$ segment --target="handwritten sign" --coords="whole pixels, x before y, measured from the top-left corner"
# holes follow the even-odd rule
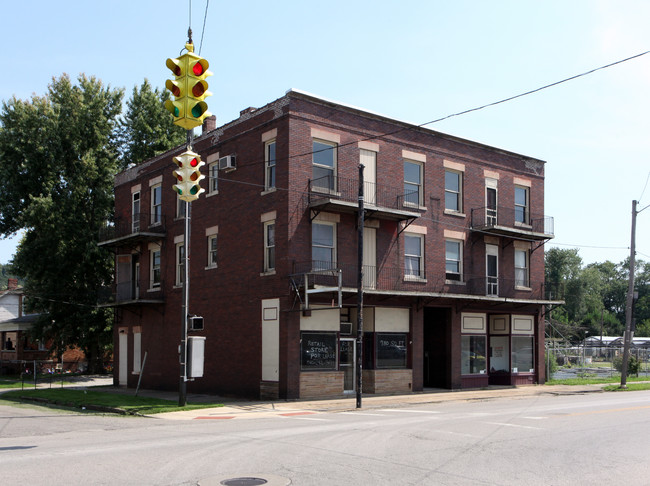
[[[337,337],[336,333],[322,332],[323,333],[311,332],[304,332],[301,336],[301,368],[304,370],[335,370],[337,366]]]
[[[403,333],[377,333],[376,342],[376,358],[377,368],[406,368],[407,360],[407,335]]]

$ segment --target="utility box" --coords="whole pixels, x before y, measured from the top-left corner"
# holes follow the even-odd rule
[[[187,367],[186,372],[188,378],[196,378],[203,377],[204,365],[204,356],[205,342],[206,338],[201,336],[188,336],[187,351]]]

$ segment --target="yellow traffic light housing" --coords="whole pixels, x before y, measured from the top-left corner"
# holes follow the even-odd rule
[[[208,90],[208,83],[204,79],[213,74],[208,69],[209,61],[193,53],[193,43],[186,43],[187,52],[176,59],[167,59],[166,64],[175,76],[175,80],[166,80],[166,87],[176,99],[165,101],[165,108],[174,116],[174,123],[188,130],[202,124],[204,119],[212,114],[207,111],[207,103],[203,100],[212,94]]]

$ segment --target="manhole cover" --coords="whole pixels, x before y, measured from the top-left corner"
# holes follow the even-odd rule
[[[266,484],[268,481],[262,478],[248,477],[243,477],[239,478],[235,478],[223,480],[220,484],[227,486],[257,486]]]

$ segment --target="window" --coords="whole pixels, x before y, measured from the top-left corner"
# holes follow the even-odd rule
[[[185,267],[185,252],[184,243],[182,242],[176,244],[176,279],[175,283],[177,286],[182,285],[184,281]]]
[[[498,295],[498,284],[499,280],[498,271],[498,246],[494,245],[486,245],[486,295]]]
[[[465,375],[470,374],[484,374],[486,371],[486,336],[463,335],[461,338],[461,374]]]
[[[462,281],[462,248],[461,241],[455,240],[446,240],[445,244],[446,246],[446,279],[452,281]]]
[[[185,218],[185,214],[186,206],[185,201],[184,201],[179,198],[177,198],[177,205],[176,216],[179,220]]]
[[[157,184],[151,187],[151,225],[160,224],[162,219],[162,214],[161,210],[162,206],[162,191],[161,184]]]
[[[336,151],[337,145],[330,143],[314,140],[312,148],[313,154],[313,186],[316,188],[329,191],[335,191],[336,186],[335,182],[336,170]]]
[[[150,253],[151,257],[150,264],[150,276],[151,288],[159,288],[161,283],[161,253],[159,249],[157,250],[152,250]]]
[[[404,239],[405,263],[405,277],[410,278],[424,278],[423,265],[423,235],[405,234]]]
[[[312,264],[315,270],[323,270],[335,268],[336,264],[336,228],[334,223],[313,222],[312,227]]]
[[[269,272],[275,270],[275,221],[271,221],[264,223],[264,272]]]
[[[301,369],[314,371],[319,370],[337,370],[337,345],[338,341],[336,332],[302,332],[300,341],[301,355]]]
[[[217,235],[216,234],[208,236],[207,243],[208,254],[207,256],[208,260],[207,263],[207,267],[212,268],[217,267]]]
[[[528,202],[529,198],[528,192],[528,188],[520,186],[515,186],[515,223],[529,224],[528,219]]]
[[[456,212],[462,212],[462,174],[456,171],[446,170],[445,173],[445,209]]]
[[[523,373],[534,372],[534,354],[533,350],[534,340],[533,336],[511,336],[511,365],[513,373]]]
[[[515,249],[514,255],[515,259],[514,263],[515,273],[515,287],[529,287],[529,267],[528,263],[529,259],[528,251],[524,250],[519,250]]]
[[[404,200],[406,204],[418,206],[421,205],[422,197],[422,165],[416,162],[404,160]]]
[[[132,232],[136,233],[140,231],[140,192],[138,191],[132,194]]]
[[[386,369],[402,369],[407,367],[407,334],[403,333],[377,333],[375,350],[376,362],[376,367]]]
[[[275,188],[276,166],[276,141],[272,140],[265,143],[265,190]]]
[[[208,183],[208,194],[214,194],[218,193],[218,160],[208,165],[208,176],[209,180]]]

